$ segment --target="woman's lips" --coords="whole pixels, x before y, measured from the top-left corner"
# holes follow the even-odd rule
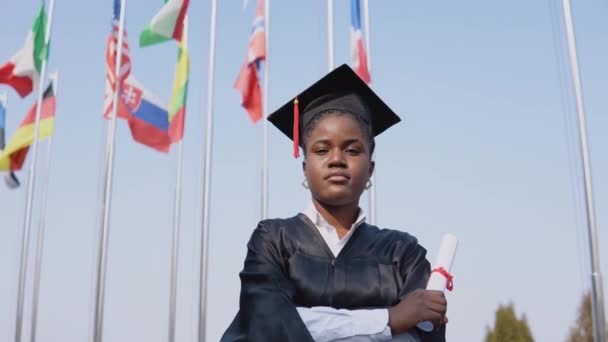
[[[331,172],[326,178],[327,181],[334,182],[342,183],[347,181],[351,178],[350,177],[347,173],[343,172]]]

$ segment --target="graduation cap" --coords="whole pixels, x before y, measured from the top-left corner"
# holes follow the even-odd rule
[[[303,145],[299,135],[317,114],[333,110],[349,112],[360,117],[371,125],[372,135],[377,136],[401,120],[368,85],[360,79],[358,75],[347,65],[343,64],[316,82],[298,95],[294,100],[290,101],[271,114],[267,119],[294,142],[294,157],[299,157],[299,147]],[[303,108],[301,115],[299,108]]]

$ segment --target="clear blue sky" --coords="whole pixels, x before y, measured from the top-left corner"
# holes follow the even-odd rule
[[[514,302],[518,313],[525,312],[537,341],[563,341],[573,321],[583,290],[589,286],[589,266],[575,137],[574,114],[564,62],[563,37],[553,32],[561,26],[560,1],[448,2],[371,0],[371,52],[373,87],[405,120],[379,138],[376,158],[379,225],[408,231],[418,237],[433,261],[442,234],[449,231],[461,239],[454,267],[455,291],[449,294],[449,341],[481,341],[499,303]],[[90,341],[101,193],[100,180],[106,131],[102,113],[105,71],[104,50],[110,23],[112,1],[57,1],[49,70],[59,70],[56,129],[51,176],[39,320],[39,341]],[[171,227],[176,154],[162,155],[132,142],[125,123],[119,121],[109,250],[105,326],[105,341],[166,341]],[[231,86],[243,62],[255,7],[253,0],[244,12],[241,0],[220,1],[218,13],[211,210],[208,341],[217,341],[237,310],[240,272],[248,239],[260,216],[260,163],[262,125],[252,126]],[[207,77],[210,1],[193,1],[190,14],[192,66],[185,143],[183,210],[179,278],[178,341],[195,340],[202,195],[202,169]],[[604,0],[577,2],[573,9],[587,112],[603,273],[606,278],[608,203],[608,100],[608,5]],[[271,1],[270,108],[276,108],[327,71],[326,2],[318,1]],[[0,339],[9,341],[13,337],[19,260],[26,187],[13,192],[0,185]],[[163,100],[169,97],[177,47],[173,43],[142,49],[136,47],[137,35],[162,3],[131,0],[127,9],[127,27],[130,37],[134,75]],[[291,144],[278,131],[270,130],[270,216],[288,217],[307,206],[308,194],[302,187],[301,161],[290,158]],[[0,26],[1,63],[19,49],[34,19],[39,1],[29,0],[7,5]],[[349,62],[349,1],[335,2],[336,63]],[[33,95],[22,101],[10,90],[8,126],[12,131],[33,101]],[[28,285],[25,330],[28,337],[31,289]]]

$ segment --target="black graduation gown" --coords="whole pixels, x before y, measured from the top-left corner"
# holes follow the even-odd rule
[[[222,337],[221,342],[245,341],[256,342],[309,342],[313,340],[295,307],[327,306],[342,309],[387,308],[398,303],[400,298],[417,288],[425,288],[430,271],[430,264],[425,258],[426,250],[418,244],[416,238],[404,232],[378,228],[365,223],[359,226],[337,257],[335,257],[312,222],[302,213],[291,218],[266,220],[259,223],[248,244],[248,251],[240,277],[241,281],[240,310]],[[445,326],[431,334],[419,331],[422,341],[445,342]]]

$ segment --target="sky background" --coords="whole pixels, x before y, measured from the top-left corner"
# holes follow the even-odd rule
[[[407,231],[418,237],[433,262],[443,232],[458,236],[460,243],[453,270],[455,290],[448,294],[449,341],[481,341],[499,303],[514,302],[517,314],[525,313],[536,341],[563,341],[566,337],[584,290],[589,287],[590,271],[574,106],[568,77],[560,1],[462,1],[458,2],[371,0],[371,68],[374,88],[404,121],[376,139],[378,226]],[[105,45],[110,26],[112,1],[56,0],[49,71],[59,70],[56,125],[50,181],[37,341],[91,341],[103,163],[107,123],[102,119],[105,67]],[[166,341],[176,148],[167,156],[134,143],[125,122],[118,122],[106,289],[104,341]],[[252,0],[244,12],[242,0],[223,0],[218,4],[211,198],[207,341],[217,341],[238,309],[239,278],[249,237],[260,218],[262,124],[253,125],[240,105],[240,95],[232,87],[245,55],[256,3]],[[196,341],[201,222],[209,44],[210,1],[193,1],[190,10],[191,75],[184,148],[182,227],[180,245],[177,341]],[[608,61],[608,2],[597,0],[575,2],[573,12],[585,98],[603,275],[607,275],[608,171]],[[271,1],[269,109],[277,108],[328,71],[326,1]],[[0,185],[0,340],[11,341],[14,334],[19,259],[25,207],[27,171],[17,173],[24,186],[14,192]],[[172,42],[143,49],[137,47],[137,37],[163,1],[130,0],[127,9],[127,29],[130,35],[133,74],[165,103],[169,99],[178,46]],[[279,131],[270,128],[270,217],[289,217],[308,206],[309,194],[302,187],[301,161],[291,158],[292,145]],[[1,1],[0,62],[6,61],[21,47],[35,17],[39,1]],[[336,65],[350,61],[349,0],[334,1]],[[33,257],[41,198],[38,186],[31,243],[23,338],[29,337]],[[10,135],[34,100],[33,95],[21,100],[12,89],[2,86],[9,94],[7,124]]]

